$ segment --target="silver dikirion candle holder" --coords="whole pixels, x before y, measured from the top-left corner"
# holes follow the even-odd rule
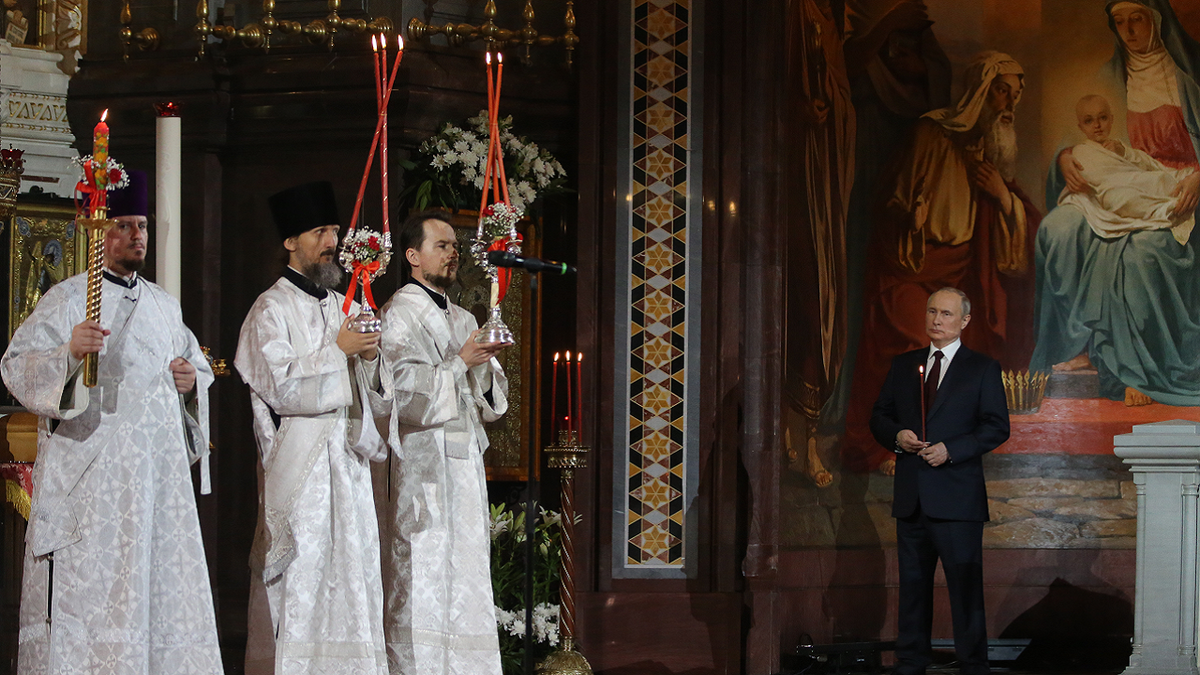
[[[503,320],[500,305],[500,292],[507,289],[499,289],[500,269],[488,261],[487,252],[494,242],[506,239],[505,250],[510,253],[521,254],[520,236],[515,227],[523,213],[506,203],[497,203],[489,206],[481,213],[476,236],[471,245],[471,251],[477,263],[485,272],[495,291],[488,318],[481,328],[475,339],[476,343],[515,343],[515,335]]]
[[[347,292],[352,295],[356,286],[358,290],[359,313],[353,317],[348,327],[352,332],[363,333],[376,333],[382,331],[382,322],[372,307],[370,300],[370,283],[385,273],[391,258],[392,245],[390,232],[379,233],[365,228],[351,228],[343,241],[339,257],[340,264],[351,276],[351,287]],[[348,312],[349,297],[345,304]]]

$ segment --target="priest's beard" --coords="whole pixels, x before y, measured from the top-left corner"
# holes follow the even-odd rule
[[[1000,111],[994,111],[985,106],[988,119],[984,120],[985,127],[983,132],[984,150],[984,158],[998,170],[1005,181],[1012,181],[1015,177],[1017,165],[1017,143],[1014,122],[1003,118]]]
[[[117,271],[117,268],[123,269],[126,274],[140,272],[144,269],[146,262],[145,258],[129,257],[131,258],[115,259],[109,267]]]
[[[305,266],[302,272],[306,278],[319,288],[327,289],[331,289],[337,286],[341,283],[343,276],[343,272],[340,266],[334,261],[328,262],[316,262]]]
[[[443,275],[429,275],[424,278],[426,282],[434,288],[438,289],[444,292],[448,290],[455,281],[454,276],[447,274]]]

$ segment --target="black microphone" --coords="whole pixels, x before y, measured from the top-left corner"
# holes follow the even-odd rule
[[[522,268],[532,273],[550,272],[564,275],[576,273],[576,268],[565,263],[558,262],[529,257],[524,257],[510,252],[497,250],[487,252],[487,263],[497,267]]]

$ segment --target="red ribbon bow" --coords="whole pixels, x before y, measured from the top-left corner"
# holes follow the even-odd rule
[[[380,262],[376,261],[366,264],[355,261],[352,267],[351,277],[343,306],[343,313],[348,315],[361,276],[362,282],[364,299],[373,311],[377,309],[371,290],[370,279],[380,268]]]
[[[83,195],[83,203],[81,207],[79,198],[76,198],[76,212],[82,214],[85,209],[89,216],[95,213],[98,208],[106,205],[106,191],[97,189],[93,167],[93,162],[90,160],[83,164],[84,179],[78,182],[75,190]]]
[[[497,304],[503,301],[509,287],[511,281],[512,269],[502,267],[497,269],[497,277],[498,289]],[[498,237],[488,246],[487,251],[507,251],[510,244],[519,244],[522,240],[522,236],[518,233],[515,238],[503,237]]]

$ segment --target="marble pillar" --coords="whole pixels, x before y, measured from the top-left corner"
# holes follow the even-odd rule
[[[22,177],[21,192],[28,193],[36,187],[44,192],[62,197],[70,197],[79,178],[79,169],[71,162],[79,155],[73,147],[74,139],[67,117],[66,106],[69,77],[58,66],[64,55],[34,47],[14,46],[0,39],[0,109],[0,144],[24,150],[25,171]]]
[[[1126,675],[1197,675],[1197,533],[1198,487],[1200,483],[1200,424],[1181,420],[1135,425],[1132,433],[1114,437],[1115,454],[1129,465],[1136,485],[1138,505],[1135,617],[1133,649]]]

